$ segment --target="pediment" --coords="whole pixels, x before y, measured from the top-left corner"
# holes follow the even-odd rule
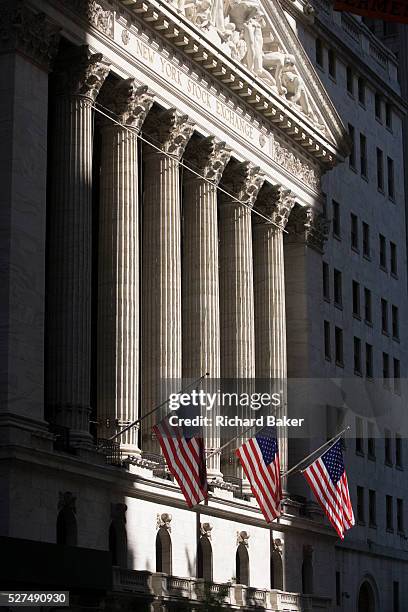
[[[278,0],[172,0],[172,4],[190,21],[194,24],[209,41],[230,58],[251,73],[261,85],[280,98],[295,112],[301,115],[318,131],[340,150],[344,149],[345,130],[339,117],[313,66],[289,22]]]

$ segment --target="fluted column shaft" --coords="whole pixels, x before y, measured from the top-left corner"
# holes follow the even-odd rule
[[[290,212],[294,204],[294,199],[289,191],[276,190],[264,184],[256,205],[262,213],[270,218],[271,223],[260,217],[254,217],[253,222],[255,312],[255,331],[256,377],[263,380],[267,386],[269,393],[277,392],[281,393],[281,405],[276,408],[276,416],[279,418],[286,414],[287,399],[286,394],[287,382],[286,320],[283,233]],[[287,471],[287,432],[281,426],[278,431],[281,470]]]
[[[92,442],[89,430],[90,396],[91,322],[91,256],[92,155],[93,127],[92,104],[109,70],[100,54],[90,55],[86,47],[81,47],[74,61],[61,67],[59,89],[56,99],[52,133],[54,137],[49,205],[49,215],[47,333],[47,402],[52,421],[69,428],[71,443],[77,446],[88,445]]]
[[[98,410],[98,436],[102,438],[109,437],[139,417],[139,348],[140,342],[139,325],[139,222],[137,133],[153,101],[145,86],[138,88],[132,79],[128,79],[105,93],[104,101],[126,127],[107,122],[102,128],[101,175],[99,233],[98,314],[97,398]],[[130,454],[139,454],[137,428],[131,428],[120,438],[121,450]]]
[[[248,163],[229,163],[223,177],[222,186],[234,199],[224,194],[220,194],[220,309],[221,331],[221,378],[237,379],[237,392],[248,392],[248,388],[238,380],[255,377],[255,344],[253,276],[251,210],[264,179],[259,170]],[[235,457],[234,448],[243,441],[239,438],[236,445],[231,445],[222,457],[222,470],[225,475],[242,477],[242,469]],[[248,410],[241,411],[240,416],[248,416]],[[234,432],[230,431],[230,438]],[[239,427],[236,434],[240,433]]]
[[[188,118],[173,111],[159,112],[152,110],[146,121],[146,133],[162,151],[146,145],[144,149],[143,238],[143,255],[142,330],[142,404],[144,413],[150,411],[167,397],[170,389],[176,391],[169,381],[182,378],[181,304],[181,213],[179,160],[194,128]],[[152,427],[163,414],[155,413],[142,421],[142,448],[144,452],[159,453],[159,445],[152,435]]]
[[[203,382],[207,392],[216,392],[220,375],[220,324],[219,291],[218,224],[217,213],[217,185],[231,153],[223,143],[218,142],[213,138],[208,138],[197,141],[192,139],[187,147],[185,158],[201,176],[185,171],[183,211],[183,298],[182,316],[183,378],[196,379],[208,372],[210,379]],[[220,438],[219,430],[214,423],[217,411],[213,410],[210,415],[212,424],[206,427],[204,433],[206,450],[210,452],[219,448]],[[220,467],[220,454],[216,453],[208,460],[207,471],[209,476],[221,476]]]

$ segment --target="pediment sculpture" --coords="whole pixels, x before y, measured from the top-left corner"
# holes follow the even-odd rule
[[[188,19],[203,31],[206,37],[232,59],[242,64],[257,77],[264,82],[277,94],[282,97],[308,118],[315,126],[324,131],[324,122],[315,104],[308,93],[307,88],[298,67],[295,54],[284,46],[258,0],[170,0],[173,5]]]

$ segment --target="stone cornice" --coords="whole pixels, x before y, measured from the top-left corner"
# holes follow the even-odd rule
[[[336,156],[340,161],[348,152],[347,139],[339,117],[328,107],[323,95],[320,101],[329,114],[337,135],[337,146],[320,133],[291,105],[270,90],[266,84],[257,79],[246,69],[214,47],[202,35],[199,29],[176,12],[171,5],[161,0],[122,0],[122,4],[130,11],[125,13],[128,19],[130,14],[156,32],[177,49],[181,50],[195,62],[202,67],[226,88],[230,89],[234,94],[239,96],[244,102],[285,134],[301,148],[316,159],[321,166],[327,170],[336,163]],[[315,74],[307,73],[307,78],[312,80],[318,89],[322,87]],[[283,24],[284,18],[283,13],[279,18],[286,29],[290,26]],[[301,55],[307,58],[305,51],[299,46]]]
[[[16,51],[27,57],[42,68],[48,70],[58,50],[59,36],[59,28],[48,21],[44,13],[36,13],[22,1],[12,1],[0,3],[0,53]]]

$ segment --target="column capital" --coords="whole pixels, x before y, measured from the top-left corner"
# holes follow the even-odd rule
[[[328,236],[330,225],[330,221],[320,212],[315,208],[311,206],[302,207],[300,206],[295,206],[289,218],[289,221],[287,226],[288,236],[287,238],[289,242],[303,242],[308,246],[321,253],[323,252],[324,244]]]
[[[153,108],[149,113],[145,122],[144,131],[154,145],[161,148],[164,153],[170,154],[179,159],[182,157],[187,144],[193,133],[194,129],[194,122],[186,115],[182,115],[175,108],[164,110]],[[154,148],[150,148],[153,155],[156,151]]]
[[[220,141],[214,137],[211,136],[206,138],[191,138],[186,148],[186,161],[191,165],[192,169],[198,172],[207,179],[212,181],[216,185],[218,185],[225,168],[231,156],[231,150],[227,147],[225,142]],[[196,175],[192,175],[190,180],[199,179]]]
[[[51,23],[44,13],[35,12],[21,1],[5,1],[0,4],[0,53],[7,52],[18,52],[27,57],[42,68],[48,70],[58,50],[59,38],[59,27]]]
[[[114,113],[120,122],[139,131],[143,124],[149,111],[153,104],[154,99],[153,94],[149,91],[147,86],[141,86],[132,78],[121,81],[102,90],[101,95],[102,102]]]
[[[64,96],[77,96],[86,97],[94,102],[110,70],[110,65],[103,57],[101,53],[92,54],[89,49],[89,45],[82,45],[76,49],[73,53],[66,56],[55,65],[57,93]]]
[[[265,179],[265,175],[261,172],[259,167],[249,162],[230,162],[227,166],[222,177],[222,186],[228,193],[241,202],[252,207],[258,195],[260,189]],[[225,194],[221,192],[221,199],[223,204],[228,203],[237,204]]]
[[[272,185],[265,181],[256,200],[256,208],[266,216],[270,218],[273,224],[283,230],[286,226],[291,212],[295,204],[295,195],[290,189],[285,189],[279,185]],[[268,224],[268,221],[256,215],[254,218],[254,223],[258,224]]]

